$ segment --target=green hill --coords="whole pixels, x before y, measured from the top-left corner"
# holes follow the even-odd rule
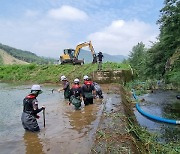
[[[33,53],[29,51],[26,51],[18,49],[5,45],[4,45],[0,43],[0,49],[6,52],[6,53],[19,60],[24,61],[28,63],[44,64],[54,63],[55,61],[55,59],[50,58],[40,57]],[[2,56],[0,56],[0,64],[3,64]]]

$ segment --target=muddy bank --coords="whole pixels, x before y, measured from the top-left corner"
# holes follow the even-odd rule
[[[110,93],[114,94],[114,96],[112,100],[106,100],[100,122],[97,130],[95,139],[94,144],[92,148],[91,153],[140,153],[141,149],[139,144],[132,135],[129,130],[129,122],[135,122],[133,111],[132,112],[133,107],[131,103],[128,103],[127,96],[128,95],[124,90],[122,87],[117,84],[112,84],[105,87],[107,88],[103,87],[103,89],[106,93]]]

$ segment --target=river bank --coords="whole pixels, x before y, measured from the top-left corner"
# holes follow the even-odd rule
[[[143,150],[143,149],[133,136],[133,135],[129,130],[129,124],[128,119],[132,119],[133,115],[132,108],[132,104],[127,103],[127,94],[124,90],[123,87],[117,84],[111,84],[109,87],[104,89],[106,92],[114,94],[118,94],[117,96],[112,99],[111,100],[111,104],[105,101],[103,113],[97,130],[96,132],[96,136],[95,138],[93,147],[91,151],[93,154],[96,153],[124,153],[124,154],[128,153],[132,153],[136,154],[140,153],[145,150]]]
[[[139,124],[134,113],[135,107],[135,103],[132,97],[131,93],[124,89],[124,87],[118,84],[109,86],[114,88],[108,89],[109,92],[115,93],[120,96],[113,99],[119,100],[119,103],[112,103],[112,106],[109,106],[106,102],[103,112],[99,126],[97,130],[95,139],[94,144],[92,149],[92,153],[143,153],[141,154],[148,153],[169,153],[178,154],[180,150],[180,145],[176,137],[169,137],[168,142],[160,142],[164,139],[159,137],[155,132],[153,133]],[[171,132],[172,128],[178,132],[178,126],[171,126],[167,126],[165,131]],[[111,100],[111,101],[118,102],[118,101]],[[163,122],[162,125],[163,127]]]

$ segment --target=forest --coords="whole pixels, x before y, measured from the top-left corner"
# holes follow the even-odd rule
[[[133,47],[128,59],[126,62],[130,63],[131,66],[135,72],[137,78],[141,80],[156,79],[160,80],[164,80],[167,83],[172,83],[173,85],[180,86],[180,31],[180,1],[178,0],[165,0],[164,2],[164,6],[160,11],[160,17],[157,23],[159,25],[160,33],[158,37],[156,42],[152,42],[152,44],[151,48],[147,49],[143,43],[144,42],[140,42],[135,46]]]

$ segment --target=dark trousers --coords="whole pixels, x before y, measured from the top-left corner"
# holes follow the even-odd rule
[[[98,66],[98,70],[102,70],[102,61],[99,61]]]
[[[32,115],[28,113],[23,112],[21,118],[22,124],[25,130],[31,131],[34,132],[41,130],[40,129],[37,122],[36,118]]]
[[[85,106],[91,104],[93,104],[93,98],[85,98],[84,102]]]

